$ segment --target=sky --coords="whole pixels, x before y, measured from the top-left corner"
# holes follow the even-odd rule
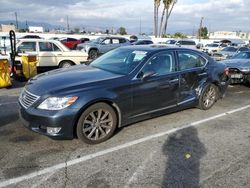
[[[70,28],[85,28],[85,30],[92,28],[100,28],[105,29],[118,28],[122,26],[126,28],[129,33],[134,34],[139,33],[141,19],[141,30],[145,33],[149,33],[153,31],[153,0],[1,0],[0,13],[0,20],[15,20],[14,12],[17,12],[18,20],[25,21],[45,22],[54,25],[65,27],[67,26],[66,18],[68,16]],[[216,31],[239,31],[250,32],[250,16],[249,12],[250,8],[250,0],[178,0],[170,18],[167,33],[181,32],[190,34],[198,29],[201,17],[204,17],[204,21],[203,25],[207,27],[211,32]],[[160,13],[164,7],[160,6]]]

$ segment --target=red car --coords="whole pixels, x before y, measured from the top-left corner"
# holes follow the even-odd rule
[[[61,41],[61,42],[70,49],[76,49],[77,44],[80,44],[81,42],[82,41],[74,38],[63,38],[59,40]]]

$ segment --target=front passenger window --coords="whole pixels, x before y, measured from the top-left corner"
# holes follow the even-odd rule
[[[144,68],[143,68],[142,72],[144,73],[149,72],[153,72],[157,75],[164,75],[174,71],[175,67],[174,65],[173,54],[168,52],[164,52],[160,53],[151,58]]]

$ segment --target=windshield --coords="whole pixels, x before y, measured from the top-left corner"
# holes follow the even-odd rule
[[[242,52],[238,53],[231,58],[232,59],[250,59],[250,52]]]
[[[91,63],[91,66],[108,71],[114,73],[126,75],[133,71],[136,66],[142,61],[143,61],[147,54],[147,51],[143,51],[131,49],[126,49],[120,48],[122,49],[116,49],[111,51],[107,53],[95,60]]]

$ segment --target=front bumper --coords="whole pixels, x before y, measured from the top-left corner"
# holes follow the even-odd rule
[[[19,115],[21,120],[25,127],[33,131],[49,137],[55,139],[73,139],[74,137],[74,127],[75,123],[77,120],[77,114],[79,109],[67,108],[63,110],[57,111],[42,110],[31,107],[31,108],[26,109],[19,104]],[[53,135],[47,133],[47,127],[61,127],[61,129],[57,134],[53,134]]]

